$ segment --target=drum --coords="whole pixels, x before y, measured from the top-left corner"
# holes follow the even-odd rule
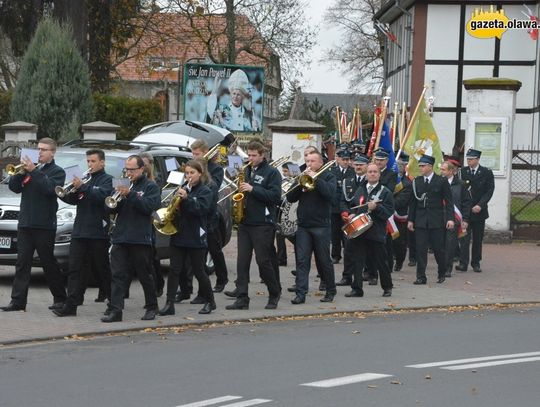
[[[278,218],[278,233],[284,236],[291,236],[295,235],[298,227],[297,222],[297,214],[298,202],[291,203],[285,200],[284,201],[279,209]]]
[[[342,231],[343,231],[347,239],[353,239],[359,236],[370,228],[374,224],[371,218],[368,213],[363,213],[354,217],[346,224],[342,227]]]

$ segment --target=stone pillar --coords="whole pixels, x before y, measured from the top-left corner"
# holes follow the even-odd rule
[[[83,139],[108,140],[116,140],[117,133],[121,127],[117,125],[101,121],[94,121],[96,122],[87,123],[82,125]]]
[[[31,141],[35,141],[37,138],[37,125],[20,121],[11,123],[5,124],[1,126],[4,132],[6,142],[13,142],[18,143]]]
[[[516,80],[501,78],[477,78],[464,80],[464,86],[467,91],[467,127],[465,141],[465,151],[470,147],[480,150],[482,154],[480,164],[493,170],[495,178],[495,192],[489,204],[490,217],[486,221],[486,231],[496,231],[503,237],[510,237],[511,183],[512,152],[514,123],[516,104],[516,94],[522,83]]]

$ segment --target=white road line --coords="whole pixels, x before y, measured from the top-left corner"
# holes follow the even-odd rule
[[[240,399],[243,397],[239,396],[236,396],[226,395],[228,396],[224,396],[216,398],[205,400],[187,404],[176,406],[177,407],[203,407],[218,404],[224,402]]]
[[[537,356],[540,355],[540,352],[527,352],[529,353],[511,354],[492,356],[473,358],[453,360],[444,361],[431,363],[427,363],[411,365],[407,365],[406,367],[417,368],[438,367],[440,366],[455,365],[472,362],[481,362],[493,360],[507,359],[521,357]]]
[[[340,386],[355,383],[369,381],[373,380],[387,377],[391,377],[392,375],[372,373],[363,373],[361,374],[354,375],[331,379],[308,383],[300,384],[303,386],[327,388]]]
[[[263,399],[250,399],[252,400],[248,400],[222,406],[223,407],[245,407],[252,406],[265,403],[271,402],[273,400]]]
[[[452,370],[458,370],[473,369],[485,367],[503,365],[512,364],[523,363],[527,362],[540,361],[540,357],[532,357],[528,358],[524,358],[505,360],[472,364],[457,365],[455,366],[442,367],[441,369]]]

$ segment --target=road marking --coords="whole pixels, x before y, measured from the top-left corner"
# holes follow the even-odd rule
[[[355,383],[369,381],[373,380],[387,377],[391,377],[392,375],[372,373],[363,373],[361,374],[354,375],[331,379],[308,383],[300,384],[303,386],[327,388],[340,386]]]
[[[440,366],[457,365],[472,362],[481,362],[493,360],[508,359],[522,357],[539,356],[540,352],[527,352],[529,353],[511,354],[483,357],[463,359],[444,361],[431,363],[427,363],[411,365],[407,365],[406,367],[417,368],[438,367]]]
[[[243,397],[239,396],[236,396],[226,395],[228,396],[224,396],[216,398],[205,400],[187,404],[176,406],[177,407],[203,407],[218,404],[224,402],[240,399]]]
[[[272,400],[264,399],[250,399],[252,400],[248,400],[222,406],[223,407],[245,407],[252,406],[269,402],[273,401]]]
[[[527,362],[540,361],[540,357],[532,357],[528,358],[524,358],[505,360],[472,364],[457,365],[455,366],[442,367],[441,369],[452,370],[460,370],[480,368],[485,367],[503,365],[512,364],[523,363]]]

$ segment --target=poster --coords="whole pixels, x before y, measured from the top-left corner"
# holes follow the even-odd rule
[[[505,176],[507,164],[506,144],[508,119],[503,117],[497,118],[494,117],[490,118],[486,117],[478,118],[473,117],[469,119],[469,128],[473,136],[471,146],[476,149],[482,152],[480,161],[481,165],[490,168],[493,172],[495,176]]]

